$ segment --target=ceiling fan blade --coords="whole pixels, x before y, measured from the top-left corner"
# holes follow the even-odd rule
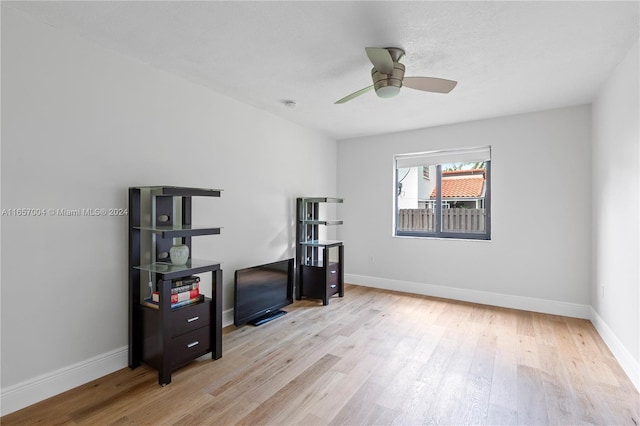
[[[361,95],[373,89],[373,85],[366,87],[355,92],[335,102],[334,104],[340,104],[344,103]]]
[[[368,57],[374,66],[380,73],[385,74],[390,74],[393,72],[394,66],[392,57],[388,50],[384,48],[367,47],[365,50]]]
[[[456,87],[457,83],[456,81],[431,77],[405,77],[403,81],[403,86],[418,90],[440,93],[448,93]]]

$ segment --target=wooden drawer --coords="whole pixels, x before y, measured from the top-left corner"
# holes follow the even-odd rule
[[[339,284],[337,279],[333,280],[334,279],[330,279],[327,283],[327,295],[331,296],[332,295],[338,293],[339,289],[338,288]]]
[[[317,298],[323,298],[326,285],[324,268],[316,266],[302,265],[301,280],[302,278],[302,295],[306,297]]]
[[[338,292],[339,280],[339,264],[333,263],[329,265],[328,277],[326,285],[327,289],[327,294],[332,295]]]
[[[206,326],[186,334],[173,338],[171,342],[171,368],[174,369],[195,359],[209,352],[211,344],[210,335],[210,327]]]
[[[190,306],[186,306],[171,312],[172,337],[179,336],[210,324],[210,318],[211,304],[208,298],[204,303],[200,303]]]

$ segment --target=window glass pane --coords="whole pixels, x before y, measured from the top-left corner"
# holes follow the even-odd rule
[[[397,230],[402,231],[409,231],[432,232],[436,232],[435,223],[434,198],[431,196],[435,194],[436,183],[435,179],[425,178],[424,168],[429,169],[428,176],[435,176],[436,172],[436,166],[418,166],[402,169],[398,169],[398,195],[397,199],[398,215],[398,225]]]
[[[463,233],[485,233],[485,225],[486,221],[485,208],[486,176],[486,163],[482,161],[466,163],[450,163],[442,165],[441,189],[442,193],[442,209],[441,214],[442,232]]]

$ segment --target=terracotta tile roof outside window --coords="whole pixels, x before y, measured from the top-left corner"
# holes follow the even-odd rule
[[[458,176],[479,175],[484,176],[485,169],[470,169],[468,170],[446,170],[442,172],[443,176]]]
[[[442,198],[475,198],[482,197],[484,184],[484,178],[483,174],[477,174],[467,173],[473,171],[457,171],[453,172],[443,172],[442,185]],[[436,198],[436,191],[435,187],[431,194],[431,198]]]

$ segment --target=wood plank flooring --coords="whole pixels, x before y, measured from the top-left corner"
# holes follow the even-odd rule
[[[273,424],[278,425],[418,425],[422,424],[561,425],[640,425],[640,396],[589,321],[479,305],[349,285],[344,298],[333,297],[326,308],[316,301],[300,301],[288,307],[289,314],[262,327],[226,327],[223,337],[223,357],[215,362],[206,356],[175,372],[170,385],[160,388],[155,371],[144,366],[133,370],[126,368],[0,419],[3,425],[24,424],[69,425],[233,425]]]

